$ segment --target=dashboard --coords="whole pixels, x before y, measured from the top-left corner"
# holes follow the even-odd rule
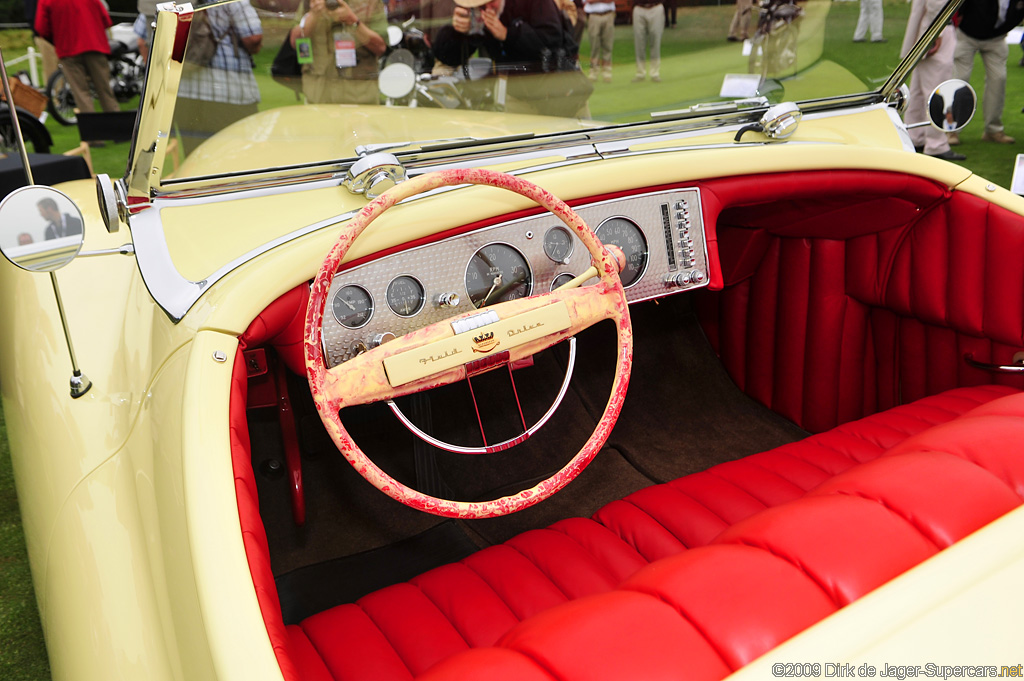
[[[559,219],[546,212],[539,215],[512,220],[386,256],[339,273],[332,284],[323,320],[323,349],[329,366],[334,366],[386,341],[444,319],[501,302],[550,291],[580,275],[591,265],[586,247]],[[600,201],[573,207],[604,243],[619,246],[626,256],[626,266],[619,275],[631,303],[708,285],[708,259],[699,188],[683,188]]]

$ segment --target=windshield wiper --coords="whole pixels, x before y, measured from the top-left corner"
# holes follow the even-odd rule
[[[728,113],[755,108],[766,107],[770,104],[768,98],[763,96],[754,97],[727,101],[698,103],[684,109],[651,112],[649,116],[653,119],[682,116],[686,115]]]
[[[534,138],[536,133],[529,132],[510,135],[491,137],[474,137],[470,136],[447,138],[441,138],[430,140],[372,144],[356,146],[355,151],[360,157],[379,152],[410,148],[414,148],[424,152],[442,151],[482,145],[521,141]]]

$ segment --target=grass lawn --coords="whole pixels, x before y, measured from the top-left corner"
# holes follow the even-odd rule
[[[0,679],[7,681],[42,681],[49,678],[49,670],[34,598],[20,522],[6,437],[0,412]],[[682,68],[702,68],[709,74],[725,63],[735,63],[736,72],[745,72],[745,59],[738,54],[738,47],[724,40],[734,7],[729,2],[712,11],[695,14],[680,7],[678,25],[664,31],[662,76],[669,82],[688,80],[687,87],[672,95],[677,109],[704,95],[709,87],[717,93],[718,79],[703,81],[698,72],[680,73]],[[849,72],[869,85],[877,85],[877,78],[895,67],[910,5],[902,0],[886,0],[884,7],[886,44],[853,44],[851,40],[859,8],[858,2],[833,2],[820,19],[827,22],[824,42],[813,49],[823,59],[844,64]],[[963,144],[957,149],[968,156],[963,165],[999,185],[1009,187],[1016,153],[1024,151],[1024,68],[1019,67],[1020,49],[1011,45],[1004,124],[1008,134],[1021,140],[1016,145],[999,145],[981,142],[982,127],[980,115],[960,134]],[[616,30],[614,79],[610,84],[598,83],[590,105],[595,116],[619,120],[637,119],[657,101],[659,108],[674,108],[666,105],[665,84],[631,83],[634,72],[632,27],[619,25]],[[264,95],[263,109],[292,102],[291,91],[269,82],[269,65],[289,23],[283,20],[265,20],[265,47],[256,64]],[[126,168],[128,144],[113,144],[91,150],[96,171],[122,177]],[[24,53],[29,43],[28,31],[0,31],[0,44],[7,60]],[[77,128],[61,126],[51,119],[46,124],[53,137],[55,154],[79,145]],[[978,60],[971,81],[978,93],[983,92],[983,70]],[[697,49],[709,56],[697,67],[683,58]],[[792,82],[786,86],[791,95],[800,92],[801,82]],[[589,49],[585,39],[581,52],[586,65]]]

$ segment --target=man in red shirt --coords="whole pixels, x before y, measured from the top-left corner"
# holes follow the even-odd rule
[[[35,29],[38,34],[53,44],[73,94],[78,110],[91,113],[94,109],[90,85],[99,98],[103,111],[118,111],[119,106],[110,86],[110,73],[108,59],[110,52],[106,30],[113,23],[100,0],[38,0],[35,21]]]

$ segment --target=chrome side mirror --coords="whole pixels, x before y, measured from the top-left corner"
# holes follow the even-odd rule
[[[942,83],[930,94],[928,104],[929,122],[933,127],[946,132],[956,132],[963,129],[972,119],[977,107],[977,96],[970,84],[963,80],[953,79]]]
[[[930,125],[945,132],[959,132],[970,122],[977,108],[977,95],[968,82],[957,79],[952,79],[940,83],[928,97],[928,120],[911,122],[906,124],[906,128],[910,129]]]
[[[15,265],[26,270],[36,272],[53,272],[67,265],[78,255],[84,240],[84,218],[77,206],[63,193],[51,187],[34,185],[15,190],[0,202],[0,252]]]

